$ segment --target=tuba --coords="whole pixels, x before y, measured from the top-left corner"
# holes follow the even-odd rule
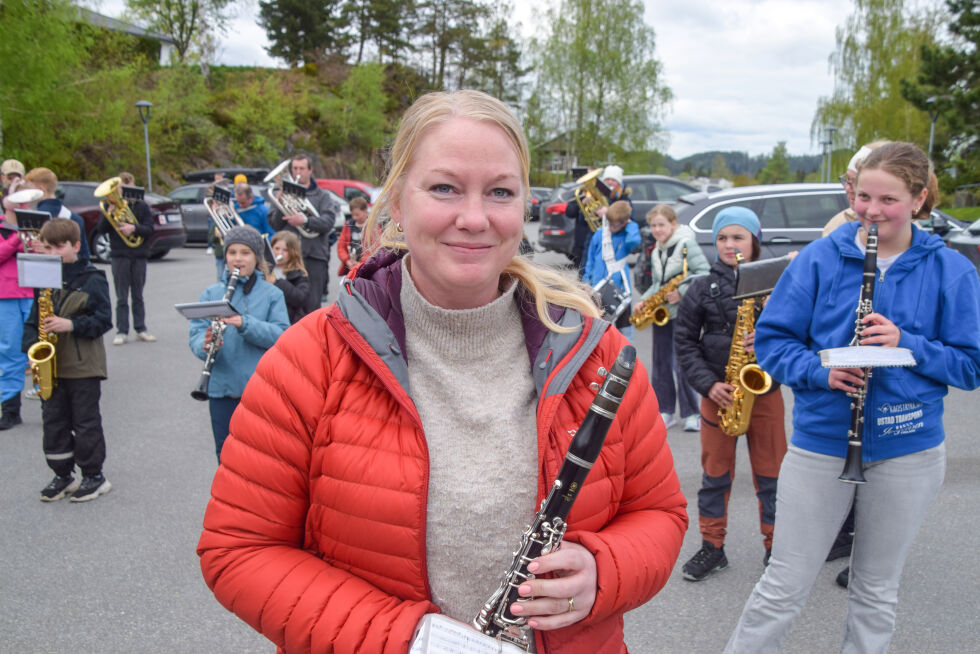
[[[215,225],[215,226],[222,238],[226,235],[228,231],[237,226],[242,226],[245,224],[231,203],[231,194],[225,189],[215,185],[213,192],[213,196],[204,198],[204,204]]]
[[[100,201],[101,210],[110,224],[115,230],[124,243],[131,248],[139,247],[143,242],[143,237],[132,234],[127,235],[121,232],[119,228],[121,223],[140,224],[129,207],[127,200],[123,197],[121,178],[117,176],[107,179],[96,188],[94,194],[96,198],[105,198]]]
[[[264,183],[275,182],[265,191],[270,204],[274,207],[284,216],[296,213],[312,217],[318,217],[319,213],[306,196],[306,189],[300,185],[295,183],[289,171],[292,159],[286,159],[279,164],[263,179]],[[306,238],[318,238],[321,234],[304,226],[294,226],[300,235]],[[275,197],[277,192],[281,194],[279,198]]]
[[[54,344],[57,340],[57,335],[46,331],[43,326],[44,320],[53,314],[52,288],[44,288],[40,293],[37,300],[38,312],[38,341],[31,346],[27,353],[32,373],[33,382],[38,391],[39,397],[43,400],[50,399],[55,384],[56,370],[55,348]]]
[[[599,168],[579,178],[576,183],[580,185],[575,191],[575,199],[590,229],[594,232],[601,227],[602,219],[598,214],[598,210],[609,205],[608,191],[599,179],[603,169]]]
[[[732,394],[732,405],[718,409],[721,431],[731,436],[739,436],[747,433],[755,396],[768,392],[772,386],[772,378],[756,362],[755,354],[746,351],[743,342],[745,336],[754,330],[755,316],[755,297],[743,299],[739,305],[726,369],[725,382],[735,388]],[[735,257],[740,264],[744,258],[738,252]]]
[[[636,308],[630,318],[630,322],[639,330],[644,329],[650,325],[663,326],[671,319],[666,298],[669,293],[675,291],[687,275],[688,270],[687,259],[687,247],[682,250],[683,260],[683,267],[682,272],[671,279],[659,289],[656,293],[645,300]]]

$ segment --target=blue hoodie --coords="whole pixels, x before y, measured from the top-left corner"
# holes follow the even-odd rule
[[[208,389],[208,395],[212,398],[228,397],[239,398],[263,354],[273,345],[290,323],[283,294],[279,288],[266,282],[259,271],[248,278],[239,280],[230,302],[243,316],[243,324],[241,328],[226,326],[223,336],[223,343],[216,356]],[[191,320],[189,334],[189,344],[193,353],[202,360],[207,357],[203,346],[205,333],[211,321],[203,319]],[[208,287],[200,297],[200,302],[222,300],[229,276],[226,269],[221,282]]]
[[[943,441],[943,401],[948,385],[970,390],[980,386],[980,286],[976,269],[965,257],[947,248],[939,237],[914,228],[912,244],[875,282],[873,308],[901,329],[899,345],[912,351],[918,365],[908,368],[874,368],[866,401],[863,457],[866,462],[886,459],[932,448]],[[853,337],[863,269],[864,256],[854,241],[860,222],[852,222],[805,247],[780,278],[756,326],[755,348],[759,362],[773,377],[795,390],[792,443],[806,450],[844,458],[851,413],[850,399],[844,392],[828,388],[829,369],[821,367],[819,350],[847,346]]]
[[[234,207],[244,222],[253,227],[263,236],[271,236],[275,233],[268,223],[267,218],[269,210],[263,197],[259,195],[254,195],[252,202],[247,209],[242,210],[237,200],[234,200]]]

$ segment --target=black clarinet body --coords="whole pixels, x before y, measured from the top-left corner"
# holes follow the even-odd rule
[[[843,470],[839,478],[842,482],[857,484],[867,483],[863,473],[863,437],[865,418],[865,403],[872,374],[872,367],[862,368],[864,385],[859,387],[854,393],[850,393],[851,401],[851,424],[848,433],[848,447]],[[863,319],[873,311],[873,298],[877,268],[878,226],[872,222],[868,229],[865,259],[860,297],[856,311],[855,333],[850,345],[859,345],[860,335],[864,328]]]
[[[190,394],[193,399],[203,401],[208,400],[208,389],[212,370],[217,352],[221,345],[223,334],[226,324],[219,319],[211,319],[210,324],[212,339],[206,350],[206,357],[204,366],[198,385]],[[226,302],[230,300],[234,293],[240,273],[240,268],[235,268],[231,274],[223,298]]]
[[[510,566],[497,589],[486,602],[473,622],[473,626],[485,634],[516,645],[527,651],[529,647],[527,619],[513,615],[508,608],[516,601],[527,601],[531,598],[521,598],[518,593],[519,585],[535,576],[527,571],[527,565],[539,556],[555,551],[559,547],[567,526],[565,521],[580,490],[600,451],[630,381],[635,365],[636,352],[632,346],[625,346],[608,372],[581,425],[574,436],[553,485],[531,524],[523,532],[521,542]]]

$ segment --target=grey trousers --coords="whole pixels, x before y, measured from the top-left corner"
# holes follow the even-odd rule
[[[813,453],[790,445],[779,472],[775,526],[771,561],[747,601],[740,619],[726,646],[725,653],[765,654],[778,652],[795,618],[799,615],[853,500],[855,507],[855,529],[848,590],[848,609],[840,653],[886,653],[894,630],[900,576],[918,530],[944,479],[946,461],[944,443],[931,449],[870,464],[865,469],[866,484],[856,485],[838,481],[844,459]]]

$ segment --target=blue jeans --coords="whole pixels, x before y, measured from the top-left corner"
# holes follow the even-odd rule
[[[739,621],[725,648],[725,653],[771,654],[779,651],[795,618],[799,615],[835,538],[854,501],[855,530],[848,589],[848,610],[840,651],[844,653],[886,653],[893,634],[900,576],[919,529],[943,482],[946,464],[945,443],[924,451],[868,464],[864,472],[867,484],[857,485],[838,481],[844,459],[810,452],[791,445],[783,461],[778,480],[775,528],[771,561],[746,603]]]
[[[240,398],[221,397],[217,398],[212,398],[209,398],[209,409],[216,452],[219,462],[223,444],[228,436],[231,417],[240,402]]]
[[[33,298],[0,298],[0,401],[5,401],[19,395],[24,386],[25,372],[28,362],[26,354],[22,352],[22,336],[25,323],[30,313],[33,302]]]

